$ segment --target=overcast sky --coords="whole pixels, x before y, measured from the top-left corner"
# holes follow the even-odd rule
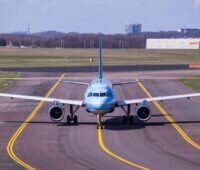
[[[200,0],[0,0],[0,32],[26,31],[29,22],[31,27],[31,32],[37,32],[49,30],[55,30],[65,32],[96,33],[100,32],[105,33],[124,33],[124,27],[126,23],[141,23],[143,31],[175,30],[176,30],[182,27],[200,28]]]

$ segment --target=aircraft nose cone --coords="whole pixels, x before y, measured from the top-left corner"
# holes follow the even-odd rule
[[[99,110],[105,107],[107,105],[103,104],[94,104],[92,105],[94,109]]]
[[[112,105],[111,102],[112,101],[101,101],[103,102],[95,103],[92,104],[95,109],[100,110],[104,109],[108,109],[113,106],[110,105]]]

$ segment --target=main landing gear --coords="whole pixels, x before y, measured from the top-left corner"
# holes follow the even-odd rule
[[[79,108],[79,106],[70,105],[70,115],[67,116],[67,124],[70,124],[73,120],[73,123],[77,125],[78,123],[78,116],[73,114],[75,114],[75,113]]]
[[[101,115],[99,114],[97,114],[97,129],[103,129],[104,127],[101,123]]]
[[[130,116],[131,106],[129,105],[125,105],[127,106],[121,106],[121,107],[126,114],[126,115],[123,116],[123,124],[130,123],[128,124],[133,124],[134,118],[131,114]]]

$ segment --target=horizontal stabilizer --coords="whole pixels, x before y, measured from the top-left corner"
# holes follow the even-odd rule
[[[80,82],[68,81],[61,81],[63,80],[59,81],[62,82],[71,84],[82,85],[89,86],[89,83]]]
[[[130,81],[117,83],[112,84],[113,86],[122,85],[136,83],[141,81],[135,80],[137,81]]]

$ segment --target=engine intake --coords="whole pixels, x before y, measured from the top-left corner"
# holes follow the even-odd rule
[[[55,102],[49,109],[48,114],[49,112],[49,116],[52,121],[57,121],[55,122],[61,121],[64,117],[64,106],[58,102]]]
[[[136,109],[136,113],[139,120],[144,121],[148,121],[151,117],[151,112],[150,108],[145,101],[143,102],[141,102]]]

